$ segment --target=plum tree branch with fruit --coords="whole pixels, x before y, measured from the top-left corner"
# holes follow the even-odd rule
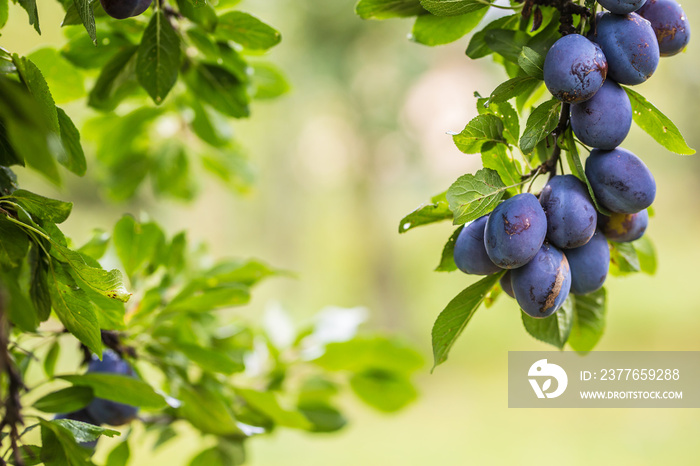
[[[589,352],[603,336],[607,308],[604,284],[609,274],[622,275],[641,271],[654,274],[655,252],[646,232],[657,183],[642,159],[621,147],[634,121],[666,149],[684,155],[696,153],[686,143],[678,128],[658,109],[629,87],[640,84],[652,77],[662,57],[675,55],[687,47],[691,33],[686,15],[675,0],[512,0],[513,14],[502,13],[471,36],[465,54],[474,60],[490,56],[503,67],[509,79],[497,86],[488,98],[477,98],[477,114],[460,133],[451,133],[456,146],[465,154],[480,154],[483,168],[474,174],[464,174],[448,189],[400,220],[400,234],[419,226],[450,220],[457,226],[444,247],[437,271],[487,276],[458,294],[438,316],[432,332],[435,366],[445,361],[450,350],[481,304],[491,305],[503,291],[517,302],[525,329],[536,338],[561,348],[567,344],[576,351]],[[365,19],[416,16],[411,36],[417,42],[433,46],[458,40],[477,27],[494,3],[470,0],[420,0],[418,8],[409,0],[390,5],[378,0],[359,0],[355,11]],[[547,183],[536,184],[539,175],[550,173]],[[589,153],[584,164],[579,153],[579,146]],[[526,124],[521,132],[521,116]]]

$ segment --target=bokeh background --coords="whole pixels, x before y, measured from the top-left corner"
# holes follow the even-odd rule
[[[453,296],[474,280],[463,275],[432,272],[452,227],[446,223],[397,235],[399,218],[462,175],[480,168],[479,156],[460,154],[445,132],[458,131],[476,114],[474,92],[488,95],[506,76],[488,57],[474,63],[464,53],[469,37],[448,46],[429,48],[408,41],[411,20],[362,21],[353,14],[354,0],[244,0],[242,8],[259,15],[282,31],[283,41],[270,55],[286,72],[294,89],[285,98],[254,106],[252,120],[234,123],[234,131],[249,153],[258,177],[253,192],[239,196],[204,178],[201,195],[193,205],[153,199],[147,188],[135,203],[109,206],[95,194],[96,184],[73,178],[59,192],[29,172],[20,172],[24,186],[74,202],[74,213],[64,228],[80,244],[95,226],[109,229],[123,213],[148,214],[173,231],[187,229],[191,239],[207,242],[215,256],[255,256],[298,273],[299,279],[279,279],[263,285],[240,314],[247,319],[260,320],[266,307],[279,302],[299,324],[327,305],[368,307],[371,317],[366,327],[395,333],[414,343],[430,361],[430,330],[435,317]],[[407,409],[393,416],[382,416],[348,399],[343,404],[352,422],[344,431],[327,436],[284,431],[249,442],[250,464],[270,466],[377,465],[548,464],[697,464],[697,439],[700,423],[697,410],[516,410],[507,408],[507,351],[550,349],[527,335],[514,302],[502,299],[496,306],[479,311],[451,353],[450,360],[430,376],[428,362],[417,380],[422,397]],[[659,251],[658,275],[610,279],[607,328],[598,350],[700,350],[700,308],[698,280],[700,215],[700,158],[672,155],[635,127],[623,146],[642,156],[657,178],[658,194],[649,233]],[[676,122],[692,147],[700,148],[700,48],[695,40],[684,54],[663,60],[653,79],[636,88]],[[0,39],[2,47],[23,54],[43,45],[61,46],[59,3],[41,2],[42,37],[29,28],[24,11],[11,4],[10,22]],[[148,454],[149,440],[135,441],[134,465],[181,464],[202,447],[195,437]],[[700,32],[700,3],[683,2],[693,30]]]

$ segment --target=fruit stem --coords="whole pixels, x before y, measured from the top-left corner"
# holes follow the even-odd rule
[[[524,18],[529,18],[535,5],[552,7],[556,9],[560,12],[560,26],[559,30],[562,36],[579,32],[573,25],[574,21],[573,16],[578,15],[583,19],[591,16],[590,10],[584,6],[578,4],[571,0],[516,0],[520,3],[524,3],[522,14]]]

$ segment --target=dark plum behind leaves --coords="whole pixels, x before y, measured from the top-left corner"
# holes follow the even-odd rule
[[[572,279],[571,292],[576,295],[583,295],[591,293],[601,288],[606,280],[609,268],[610,256],[610,249],[606,238],[599,229],[587,244],[581,247],[575,249],[567,250],[565,254],[569,263]]]
[[[679,53],[684,50],[690,40],[690,24],[681,6],[674,0],[648,0],[644,6],[637,13],[650,22],[658,41],[661,56],[671,56]]]
[[[632,107],[627,93],[614,81],[608,79],[594,97],[585,102],[571,106],[571,126],[578,139],[586,145],[601,149],[612,150],[623,142],[630,130],[633,118]]]
[[[134,419],[138,413],[138,408],[130,405],[100,398],[94,398],[86,408],[90,416],[100,424],[106,424],[116,426],[128,423]],[[94,355],[88,366],[88,373],[107,373],[123,375],[131,377],[136,377],[133,369],[128,362],[124,360],[112,350],[106,349],[103,353],[102,362]]]
[[[570,34],[559,39],[550,49],[547,54],[544,65],[544,81],[549,91],[559,100],[569,103],[580,103],[593,97],[603,84],[606,78],[608,68],[607,61],[600,47],[586,38],[578,34]]]
[[[550,316],[562,306],[570,291],[571,283],[571,274],[567,259],[562,252],[552,245],[544,244],[531,262],[520,268],[512,271],[512,286],[516,299],[523,310],[529,315],[535,318],[544,318]]]
[[[615,213],[608,217],[603,215],[599,215],[599,225],[606,237],[612,241],[619,242],[631,242],[641,238],[644,234],[648,226],[649,219],[648,212],[646,209],[642,211],[634,214],[619,214]]]
[[[594,149],[586,161],[585,172],[598,202],[612,212],[629,214],[641,211],[652,205],[656,195],[656,185],[654,177],[641,159],[631,152],[621,147],[611,151],[605,151]]]
[[[502,268],[511,269],[521,267],[529,262],[537,254],[545,239],[547,227],[546,216],[537,198],[529,193],[521,193],[499,204],[489,216],[486,224],[485,235],[486,250],[493,263]]]
[[[585,245],[591,238],[595,232],[597,221],[597,213],[586,187],[579,179],[572,175],[554,176],[541,191],[540,201],[547,217],[547,238],[557,247],[567,249],[575,248]]]
[[[489,275],[502,270],[492,262],[487,254],[484,242],[484,231],[488,216],[484,216],[466,225],[462,230],[456,239],[454,250],[454,259],[457,266],[461,271],[468,274],[483,275]]]
[[[124,19],[142,14],[151,4],[153,0],[99,0],[103,8],[108,15],[116,19]]]

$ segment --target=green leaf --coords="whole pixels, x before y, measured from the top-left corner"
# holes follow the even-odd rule
[[[409,17],[419,15],[425,12],[419,0],[361,0],[356,4],[355,13],[363,19],[375,19],[379,20],[398,17]]]
[[[409,380],[405,377],[399,374],[378,370],[371,370],[354,374],[350,379],[350,386],[360,399],[371,406],[383,412],[395,412],[403,408],[417,398],[417,392]]]
[[[625,243],[609,242],[611,249],[611,267],[610,272],[615,275],[622,275],[630,273],[641,272],[641,267],[637,252],[631,243]]]
[[[113,56],[104,66],[88,97],[88,105],[94,108],[105,111],[109,111],[114,109],[130,90],[129,83],[134,81],[136,73],[136,54],[139,49],[138,47],[129,45],[125,47]]]
[[[0,28],[4,27],[6,24],[8,19],[9,13],[9,0],[0,0]]]
[[[31,301],[35,308],[40,322],[46,321],[49,318],[51,310],[51,299],[48,284],[48,260],[44,256],[38,245],[35,242],[31,247],[29,256],[30,272],[30,286],[29,293]]]
[[[450,350],[485,298],[497,284],[504,271],[486,277],[462,291],[451,301],[438,317],[432,329],[432,342],[434,358],[433,370],[439,365],[446,361]]]
[[[549,317],[542,319],[534,318],[521,311],[523,323],[528,333],[535,338],[539,340],[562,349],[568,340],[571,332],[574,318],[573,315],[573,306],[572,299],[567,299],[559,310]]]
[[[159,245],[165,241],[165,237],[161,229],[154,223],[138,223],[131,215],[124,215],[117,223],[114,228],[113,237],[114,245],[118,256],[127,275],[131,277],[145,265],[153,259]]]
[[[56,49],[45,47],[30,53],[27,58],[31,60],[41,71],[46,81],[54,99],[58,103],[63,103],[73,101],[83,97],[85,91],[83,74],[66,60]]]
[[[245,450],[242,441],[238,441],[231,439],[225,441],[221,438],[219,444],[213,447],[203,450],[190,461],[189,466],[240,466],[246,463],[246,459]]]
[[[191,0],[177,0],[178,11],[186,18],[195,23],[200,25],[208,32],[213,32],[216,27],[218,20],[216,13],[212,5],[205,3],[195,6]]]
[[[5,272],[4,268],[0,268],[0,297],[3,301],[4,309],[10,322],[25,332],[35,332],[39,323],[37,312],[19,285],[16,271],[11,271]]]
[[[513,63],[517,64],[523,48],[531,37],[527,33],[520,31],[494,29],[486,32],[484,39],[489,48],[502,56],[507,60]]]
[[[307,430],[312,429],[312,424],[300,412],[287,410],[281,407],[273,392],[263,392],[245,389],[239,389],[235,392],[244,399],[251,408],[269,418],[277,425],[292,428]]]
[[[178,342],[172,349],[180,351],[192,362],[200,366],[203,370],[215,373],[220,373],[230,375],[234,373],[243,371],[246,368],[240,363],[235,361],[225,354],[217,350],[212,349],[193,344]]]
[[[505,143],[506,141],[503,135],[504,125],[501,119],[494,115],[490,114],[483,114],[472,119],[460,133],[453,136],[453,140],[458,149],[466,154],[471,154],[480,153],[482,146],[486,143]]]
[[[195,281],[186,286],[166,307],[163,311],[172,312],[205,312],[223,308],[238,306],[248,303],[250,299],[250,292],[248,287],[235,283],[225,284],[218,286],[209,286],[206,282]]]
[[[82,246],[78,250],[78,252],[96,260],[102,258],[106,251],[110,240],[110,237],[108,233],[100,229],[95,229],[91,238]]]
[[[48,279],[49,292],[53,309],[56,314],[67,330],[82,342],[95,354],[101,355],[102,349],[101,334],[94,304],[88,299],[85,293],[60,263],[53,260]]]
[[[491,94],[489,98],[489,102],[492,103],[504,102],[525,93],[531,93],[535,86],[540,86],[540,81],[539,80],[530,76],[523,76],[514,78],[507,81],[498,86]]]
[[[20,446],[19,447],[19,455],[22,461],[23,466],[31,466],[43,464],[40,455],[41,455],[41,450],[42,448],[36,445],[31,445],[25,444]],[[8,464],[16,465],[21,463],[15,461],[10,457]]]
[[[83,426],[90,426],[95,429],[105,430],[99,427],[77,421],[59,420],[47,421],[40,418],[41,430],[41,461],[47,466],[86,466],[95,465],[89,460],[93,453],[89,449],[79,446],[77,442],[82,441],[92,441],[99,437],[99,433],[97,436],[91,435],[91,431],[83,430]],[[89,440],[81,440],[89,437]]]
[[[38,14],[36,0],[17,0],[21,7],[26,11],[29,18],[29,24],[34,26],[37,33],[41,34]]]
[[[111,299],[115,299],[123,302],[127,302],[131,295],[124,286],[121,274],[118,270],[114,269],[109,271],[89,265],[81,254],[71,250],[52,240],[52,245],[51,254],[62,262],[66,263],[79,278],[98,293]]]
[[[166,196],[187,201],[192,200],[195,196],[197,191],[197,187],[191,174],[190,161],[187,152],[187,148],[182,143],[174,141],[169,141],[159,147],[154,155],[154,166],[152,167],[151,176],[154,192],[159,195]]]
[[[579,352],[587,352],[592,350],[596,346],[603,334],[605,328],[606,310],[606,290],[603,288],[595,292],[584,296],[574,296],[573,301],[574,301],[573,326],[568,342],[572,349]]]
[[[157,105],[161,104],[176,82],[180,65],[180,38],[162,11],[158,10],[152,17],[143,35],[138,51],[136,66],[136,74],[139,82]]]
[[[58,339],[56,339],[51,346],[49,350],[46,354],[43,363],[44,372],[49,378],[53,377],[55,370],[56,363],[60,354],[60,345]]]
[[[446,243],[443,249],[441,258],[440,262],[435,271],[440,272],[450,272],[455,271],[458,269],[454,260],[454,249],[456,240],[463,228],[463,226],[461,226],[455,230]]]
[[[252,81],[253,89],[252,96],[256,99],[274,99],[290,91],[290,86],[284,75],[278,67],[270,63],[259,62],[252,65],[253,72]]]
[[[178,398],[182,401],[182,405],[178,409],[178,414],[189,421],[196,428],[203,432],[221,436],[233,436],[242,434],[230,409],[230,404],[223,399],[220,395],[202,387],[182,387]]]
[[[466,174],[459,178],[447,191],[446,198],[454,215],[454,224],[463,224],[476,219],[492,211],[503,197],[508,188],[504,185],[496,171],[486,168],[478,171],[474,175]]]
[[[42,113],[50,124],[51,131],[56,134],[60,132],[56,106],[47,83],[43,75],[37,66],[32,61],[25,57],[21,57],[13,53],[12,58],[22,81],[41,108]]]
[[[518,26],[521,16],[520,14],[514,14],[497,19],[489,24],[480,31],[474,34],[470,42],[466,51],[467,56],[473,59],[483,58],[493,52],[488,46],[485,39],[489,30],[499,29],[508,30]]]
[[[245,83],[225,68],[214,65],[203,64],[192,68],[186,77],[186,82],[193,94],[223,114],[236,118],[241,118],[249,116],[248,97]]]
[[[281,34],[275,29],[253,16],[247,13],[239,11],[230,11],[220,16],[216,30],[216,37],[220,39],[233,41],[250,50],[267,50],[278,44],[281,40]]]
[[[441,17],[428,14],[418,16],[414,24],[410,38],[416,42],[430,46],[444,45],[458,40],[471,31],[477,26],[488,10],[483,9],[474,13],[457,16],[445,17]]]
[[[89,36],[97,46],[96,38],[96,30],[95,19],[92,6],[90,0],[73,0],[74,5],[83,24]]]
[[[416,227],[450,219],[452,219],[453,215],[445,196],[445,192],[431,198],[431,202],[423,204],[402,219],[399,224],[399,233],[404,233]]]
[[[681,155],[692,155],[697,152],[688,146],[680,131],[670,119],[638,93],[626,87],[623,87],[630,99],[633,111],[633,118],[639,127],[653,137],[656,141],[667,149]]]
[[[111,450],[109,454],[105,463],[105,466],[126,466],[130,457],[130,449],[128,441],[124,440]]]
[[[64,148],[64,152],[57,155],[58,162],[72,172],[79,176],[83,176],[87,168],[87,164],[80,140],[80,133],[68,115],[62,109],[57,107],[57,111],[60,129],[60,137]]]
[[[544,63],[544,57],[534,50],[526,46],[522,48],[522,49],[518,59],[519,66],[530,76],[541,80],[544,79],[543,71]]]
[[[359,372],[372,369],[395,373],[411,373],[423,367],[423,358],[413,348],[399,340],[379,336],[377,337],[359,337],[343,342],[335,342],[327,345],[324,353],[313,362],[328,371],[346,371]]]
[[[451,16],[467,14],[489,7],[492,2],[488,0],[421,0],[420,2],[423,7],[431,13],[437,16]]]
[[[484,148],[481,158],[483,167],[494,170],[498,173],[503,183],[509,186],[513,186],[518,184],[522,181],[518,162],[513,159],[509,156],[505,146],[502,144],[497,144],[492,148],[487,150]]]
[[[532,152],[539,142],[551,133],[557,126],[560,116],[561,102],[556,99],[552,99],[538,106],[529,116],[527,122],[526,127],[520,141],[520,147],[524,154],[528,154]]]
[[[519,117],[516,111],[510,103],[504,101],[497,103],[490,101],[484,97],[477,100],[477,109],[480,114],[493,114],[502,120],[504,127],[503,135],[506,139],[507,143],[514,146],[518,145],[520,134],[520,130]]]
[[[33,407],[41,411],[52,413],[65,413],[77,411],[88,405],[94,398],[92,388],[86,387],[72,386],[46,395],[34,402]]]
[[[29,239],[26,232],[21,228],[10,220],[4,215],[0,215],[0,264],[11,267],[19,267],[26,256],[29,246]]]
[[[166,402],[162,395],[156,393],[150,385],[138,379],[131,377],[117,374],[92,372],[81,375],[73,375],[57,376],[59,378],[67,381],[75,386],[89,387],[95,392],[93,396],[113,401],[143,408],[152,409],[160,409],[166,407]]]
[[[640,264],[641,271],[649,275],[655,275],[657,268],[657,256],[655,248],[648,236],[643,236],[643,237],[632,243],[637,253]]]
[[[568,164],[570,169],[574,175],[586,184],[590,196],[598,212],[604,215],[608,215],[611,213],[599,204],[589,180],[587,178],[583,164],[580,158],[572,130],[568,128],[565,134],[565,146]]]
[[[73,204],[48,198],[21,189],[15,191],[12,196],[12,200],[21,206],[34,217],[50,223],[62,223],[68,218],[71,212]]]

